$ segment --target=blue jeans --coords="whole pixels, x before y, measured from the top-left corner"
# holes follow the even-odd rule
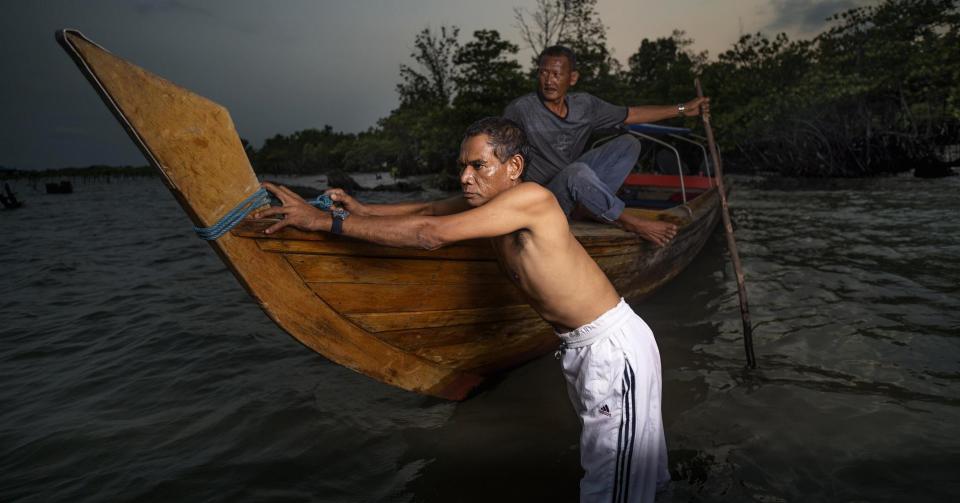
[[[569,216],[578,204],[582,205],[587,211],[597,218],[608,223],[616,220],[624,210],[625,204],[615,195],[635,164],[640,153],[641,144],[633,135],[625,134],[597,148],[588,151],[557,174],[546,186],[556,197],[565,214]]]

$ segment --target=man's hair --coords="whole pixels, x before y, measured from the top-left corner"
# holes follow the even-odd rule
[[[478,135],[487,135],[488,141],[499,161],[503,163],[515,155],[520,154],[526,161],[528,145],[526,136],[522,128],[515,122],[506,118],[493,116],[481,119],[470,125],[464,134],[463,141]]]
[[[556,45],[545,48],[537,58],[538,66],[543,64],[544,57],[566,57],[570,64],[571,71],[575,71],[577,67],[577,63],[575,53],[568,47],[559,45]]]

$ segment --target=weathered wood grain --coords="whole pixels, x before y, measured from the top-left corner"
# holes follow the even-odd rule
[[[435,284],[426,289],[421,285],[395,284],[321,283],[306,283],[310,288],[328,304],[342,314],[418,311],[437,311],[453,309],[492,308],[526,304],[526,300],[518,289],[512,285],[506,285],[502,288],[490,288],[482,284],[461,285],[455,284]]]
[[[326,256],[311,254],[286,254],[287,258],[304,280],[311,283],[344,283],[424,285],[451,284],[466,286],[481,284],[506,284],[507,280],[495,260],[432,260],[386,257]]]
[[[379,313],[359,313],[345,315],[349,320],[371,332],[378,332],[411,329],[461,326],[457,329],[466,334],[470,331],[462,326],[488,323],[492,320],[500,320],[505,321],[529,318],[534,319],[539,319],[539,315],[528,305],[523,305],[483,308],[453,309],[434,311],[393,312]]]

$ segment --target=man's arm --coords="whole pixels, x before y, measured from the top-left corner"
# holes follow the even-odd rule
[[[385,216],[418,215],[433,216],[446,215],[462,211],[471,208],[461,194],[449,198],[432,201],[395,203],[391,204],[365,204],[361,203],[340,188],[331,188],[324,192],[352,214],[362,216]]]
[[[435,249],[458,241],[499,236],[524,228],[536,227],[542,216],[557,202],[549,191],[533,183],[525,183],[504,192],[482,206],[466,211],[444,216],[405,215],[377,216],[352,215],[343,221],[342,234],[383,245],[412,248]],[[266,209],[255,214],[255,219],[284,214],[283,219],[264,231],[269,234],[288,226],[310,231],[330,231],[333,216],[310,205],[297,195],[285,187],[264,183],[264,187],[273,193],[283,202],[283,206]]]
[[[680,116],[677,105],[653,105],[649,106],[634,106],[628,107],[628,113],[624,123],[629,125],[642,123],[655,122]],[[683,116],[696,116],[702,114],[709,114],[709,98],[696,98],[683,104],[684,107]]]

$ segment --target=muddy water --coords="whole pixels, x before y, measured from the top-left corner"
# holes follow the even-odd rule
[[[0,383],[0,501],[239,501],[262,500],[352,501],[575,501],[578,475],[577,428],[555,360],[547,356],[507,374],[464,403],[448,403],[389,388],[318,357],[277,329],[246,295],[207,245],[192,236],[188,221],[157,178],[109,183],[75,183],[75,194],[55,197],[15,186],[26,207],[0,213]],[[948,501],[960,495],[956,474],[960,453],[960,181],[901,178],[811,183],[740,177],[731,198],[753,313],[759,370],[744,371],[736,290],[719,232],[685,273],[653,297],[634,306],[658,334],[665,375],[665,418],[674,484],[661,501]],[[369,193],[370,198],[417,197],[409,194]]]

